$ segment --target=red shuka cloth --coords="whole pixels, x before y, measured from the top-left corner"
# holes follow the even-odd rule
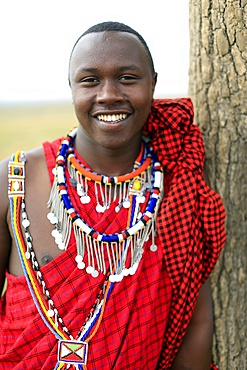
[[[141,369],[144,363],[150,369],[169,369],[174,359],[192,315],[199,289],[213,270],[225,241],[225,232],[224,227],[225,211],[219,196],[207,186],[203,178],[204,149],[200,131],[193,123],[193,108],[190,99],[178,99],[174,100],[154,100],[149,118],[142,132],[152,139],[154,149],[166,172],[167,190],[157,219],[158,233],[157,243],[159,248],[157,253],[150,252],[147,248],[135,275],[124,279],[121,283],[116,283],[106,307],[103,320],[96,335],[89,344],[88,369]],[[0,349],[0,363],[7,369],[54,369],[56,361],[57,340],[43,323],[33,303],[24,278],[7,275],[9,281],[7,292],[1,300],[0,311],[1,338]],[[92,307],[102,281],[102,275],[95,279],[75,267],[75,247],[72,242],[68,249],[41,269],[58,310],[74,337]],[[120,232],[122,223],[110,209],[102,224],[94,205],[90,203],[91,209],[80,215],[91,225],[96,222],[95,229],[107,232]],[[57,141],[50,145],[44,144],[50,174],[54,164],[59,142]],[[71,194],[73,204],[75,199]]]
[[[172,182],[168,193],[163,200],[157,221],[158,233],[162,240],[164,256],[169,274],[172,281],[173,293],[167,328],[160,359],[160,368],[169,369],[174,359],[193,313],[196,300],[201,286],[206,280],[214,268],[226,240],[225,223],[225,210],[219,195],[208,186],[203,177],[205,154],[201,131],[193,122],[194,116],[193,105],[191,99],[174,99],[154,100],[149,118],[142,132],[152,140],[153,147],[165,171],[173,175]]]

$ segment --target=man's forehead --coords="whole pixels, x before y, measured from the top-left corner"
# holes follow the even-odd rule
[[[89,52],[90,50],[95,51],[99,49],[104,50],[103,48],[107,45],[107,47],[113,46],[119,49],[123,48],[130,49],[134,47],[142,49],[145,51],[144,47],[136,35],[127,32],[117,31],[105,31],[101,32],[95,32],[87,34],[81,37],[74,49],[73,53],[74,55],[78,52],[85,51]]]
[[[74,73],[82,68],[89,68],[101,65],[101,66],[114,65],[116,68],[118,64],[122,66],[131,65],[139,66],[137,68],[150,68],[152,73],[152,68],[149,55],[144,45],[135,34],[121,31],[105,31],[101,32],[94,32],[84,35],[79,39],[72,52],[69,67],[69,73]]]

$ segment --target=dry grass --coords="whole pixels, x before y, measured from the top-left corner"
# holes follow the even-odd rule
[[[0,160],[10,156],[14,152],[19,149],[26,151],[41,145],[46,140],[52,140],[65,135],[71,128],[78,124],[74,113],[72,104],[68,103],[29,103],[31,104],[19,105],[21,104],[0,106],[0,126],[1,130],[0,141]]]

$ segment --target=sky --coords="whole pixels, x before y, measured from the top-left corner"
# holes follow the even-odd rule
[[[143,36],[147,43],[153,56],[155,68],[158,73],[158,81],[154,97],[170,97],[187,95],[189,59],[189,0],[163,0],[153,1],[125,0],[121,1],[111,0],[91,0],[86,1],[80,0],[13,0],[9,1],[3,0],[0,3],[0,103],[21,101],[71,100],[70,91],[67,80],[68,61],[72,47],[79,36],[89,27],[97,23],[109,20],[123,22],[135,29]]]

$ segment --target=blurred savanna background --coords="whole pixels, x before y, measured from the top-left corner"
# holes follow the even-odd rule
[[[65,101],[43,101],[39,102],[25,102],[20,103],[16,102],[0,105],[0,125],[1,129],[0,140],[0,161],[8,157],[17,150],[22,150],[27,151],[39,146],[45,141],[49,141],[65,135],[73,127],[77,125],[77,121],[74,113],[72,103]]]

